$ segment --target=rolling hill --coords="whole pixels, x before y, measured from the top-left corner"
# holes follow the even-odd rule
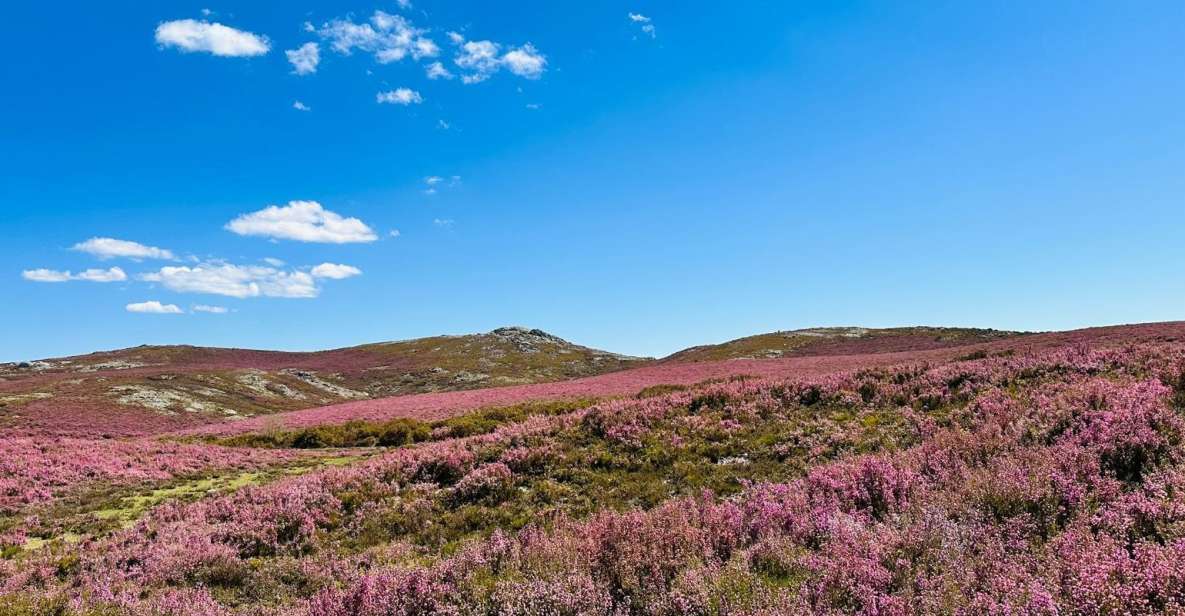
[[[577,345],[537,329],[505,327],[481,334],[441,336],[313,352],[283,352],[185,346],[144,346],[86,355],[0,365],[0,427],[35,427],[70,433],[75,423],[92,423],[106,416],[112,434],[140,433],[314,407],[346,401],[432,392],[452,391],[556,381],[602,374],[646,364],[652,360],[620,355]]]

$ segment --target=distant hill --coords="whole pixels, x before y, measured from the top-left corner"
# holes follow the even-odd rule
[[[784,331],[754,335],[718,344],[692,347],[663,358],[662,362],[699,362],[735,359],[765,359],[827,355],[839,355],[918,351],[994,341],[1025,334],[1021,332],[968,328],[931,327],[920,326],[893,328],[827,327]]]
[[[650,363],[650,359],[630,357],[577,345],[537,329],[506,327],[481,334],[430,337],[324,351],[299,353],[185,346],[148,346],[36,361],[0,364],[0,427],[35,427],[68,429],[77,414],[112,415],[113,434],[125,432],[114,425],[128,425],[128,413],[141,416],[145,422],[186,425],[300,409],[352,400],[401,395],[555,381],[602,374]]]

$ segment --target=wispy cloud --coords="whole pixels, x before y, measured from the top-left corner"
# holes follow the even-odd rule
[[[183,19],[160,23],[155,31],[155,41],[163,47],[173,47],[185,52],[203,52],[226,57],[248,57],[266,54],[270,49],[270,43],[266,37],[220,24],[190,19]]]
[[[311,275],[315,278],[322,278],[339,280],[361,275],[362,271],[355,267],[343,264],[323,263],[312,268]]]
[[[287,239],[305,242],[330,243],[363,243],[377,240],[377,236],[371,228],[358,218],[346,217],[325,209],[317,201],[291,201],[285,206],[271,205],[261,210],[241,215],[228,223],[225,228],[239,235],[268,237],[276,239]]]
[[[175,259],[174,255],[170,250],[149,246],[132,241],[122,240],[104,237],[95,237],[74,245],[72,250],[88,253],[101,259],[107,259],[120,257],[136,259]]]
[[[192,306],[192,311],[197,312],[215,314],[225,314],[229,312],[228,308],[221,306],[199,304]]]
[[[381,92],[376,95],[376,101],[381,104],[396,104],[406,106],[412,104],[419,104],[423,102],[423,99],[419,92],[406,88],[399,88],[385,92]]]
[[[304,112],[308,112],[312,110],[312,109],[301,101],[297,100],[292,105],[293,109]]]
[[[146,302],[132,303],[126,305],[126,311],[134,313],[157,314],[182,314],[183,310],[176,305],[172,304],[163,304],[157,300],[144,301]]]
[[[318,44],[314,42],[308,42],[296,49],[284,51],[289,62],[293,67],[293,73],[300,75],[305,75],[315,73],[320,61],[320,52]]]
[[[437,218],[433,220],[433,224],[439,227],[450,227],[454,225],[455,221],[452,219],[445,219]]]
[[[439,60],[428,65],[425,69],[427,78],[432,80],[443,79],[453,79],[454,75],[444,67],[444,66]]]
[[[127,274],[119,267],[113,267],[108,269],[88,269],[76,274],[69,271],[61,271],[42,268],[22,271],[22,278],[29,281],[55,283],[73,281],[84,281],[104,283],[117,282],[127,280]]]
[[[656,38],[656,30],[651,18],[641,14],[631,12],[627,14],[630,21],[639,27],[642,32],[648,35],[652,38]]]

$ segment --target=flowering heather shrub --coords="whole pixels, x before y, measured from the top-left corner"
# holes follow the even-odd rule
[[[1118,349],[1060,348],[1034,353],[788,379],[723,382],[641,399],[609,401],[564,415],[536,417],[483,434],[401,448],[343,468],[329,469],[187,504],[159,507],[130,529],[80,545],[74,558],[63,549],[43,550],[0,562],[0,609],[32,600],[64,601],[80,610],[111,608],[143,614],[156,607],[250,614],[267,607],[293,614],[836,614],[1185,614],[1185,422],[1174,385],[1185,365],[1182,343],[1146,343]]]
[[[23,436],[0,433],[0,515],[14,512],[28,505],[44,503],[61,494],[95,482],[128,482],[165,479],[212,469],[248,469],[296,458],[297,454],[292,452],[239,449],[200,444],[187,444],[149,439],[113,440]]]

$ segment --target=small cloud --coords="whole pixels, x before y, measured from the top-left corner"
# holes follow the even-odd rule
[[[526,45],[508,52],[503,56],[503,61],[507,67],[513,74],[529,79],[537,79],[541,77],[546,63],[546,58],[532,44],[528,43]]]
[[[185,52],[204,52],[223,57],[247,57],[264,55],[271,49],[267,37],[215,23],[190,19],[162,22],[155,30],[155,41],[163,47],[173,47]]]
[[[371,228],[358,218],[347,218],[325,209],[317,201],[291,201],[285,206],[271,205],[262,210],[241,215],[228,223],[225,228],[239,235],[268,237],[276,239],[287,239],[305,242],[332,243],[336,244],[370,242],[375,241],[377,236]]]
[[[312,109],[301,101],[297,100],[292,105],[293,109],[304,112],[308,112],[312,110]]]
[[[210,16],[214,13],[211,9],[207,8],[204,8],[199,12],[201,12],[203,16]]]
[[[134,313],[157,314],[181,314],[184,312],[179,307],[173,304],[164,304],[155,300],[136,303],[131,303],[126,305],[126,311]]]
[[[464,36],[457,32],[453,31],[447,32],[447,36],[453,44],[458,45],[462,44],[465,40]]]
[[[442,219],[438,218],[433,220],[433,224],[439,227],[452,227],[455,221],[452,219]]]
[[[401,232],[397,229],[393,229],[388,232],[389,237],[393,238],[397,238],[401,236]]]
[[[426,74],[427,78],[432,80],[441,79],[453,79],[454,75],[446,69],[442,63],[438,61],[429,64],[426,68]]]
[[[227,314],[229,311],[226,307],[210,305],[205,305],[199,304],[192,307],[192,312],[198,312],[214,314]]]
[[[630,21],[637,25],[642,32],[648,35],[652,38],[656,38],[656,30],[651,18],[641,14],[631,12],[627,14]]]
[[[312,268],[311,273],[313,277],[339,280],[357,276],[362,274],[361,270],[352,266],[340,264],[327,263],[323,263]]]
[[[446,178],[436,175],[424,177],[423,181],[427,188],[423,192],[429,195],[433,195],[437,193],[439,188],[454,188],[460,185],[461,181],[461,176],[457,175],[453,175]]]
[[[416,91],[406,88],[399,88],[385,92],[381,92],[376,95],[376,101],[381,104],[396,104],[406,106],[412,104],[418,104],[423,102],[422,96]]]
[[[547,63],[546,57],[530,43],[516,48],[511,48],[505,54],[501,53],[502,45],[489,40],[467,41],[457,33],[450,31],[449,36],[460,48],[454,58],[454,63],[466,72],[461,77],[462,83],[471,84],[483,82],[504,67],[514,74],[529,79],[537,79],[541,77]]]
[[[441,130],[449,130],[451,126],[449,123],[442,119],[440,119],[437,124],[437,128]]]
[[[284,261],[276,258],[268,257],[261,260],[274,267],[281,267],[285,265]]]
[[[120,257],[136,259],[165,259],[170,260],[175,259],[174,254],[168,250],[141,244],[136,242],[103,237],[95,237],[74,245],[71,249],[77,251],[84,252],[101,259],[107,259]]]
[[[69,271],[60,271],[41,268],[32,270],[24,270],[21,277],[28,281],[54,283],[72,281],[86,281],[103,283],[116,282],[127,280],[127,274],[119,267],[113,267],[107,270],[99,269],[89,269],[75,274]]]
[[[397,4],[401,9],[405,10],[410,9],[412,5],[410,0],[396,0]]]
[[[533,103],[529,103],[525,105],[526,108],[532,110],[537,110],[542,108],[542,104]]]
[[[320,61],[320,53],[318,44],[314,42],[308,42],[296,49],[284,51],[289,62],[293,67],[293,73],[300,75],[305,75],[315,73]]]

